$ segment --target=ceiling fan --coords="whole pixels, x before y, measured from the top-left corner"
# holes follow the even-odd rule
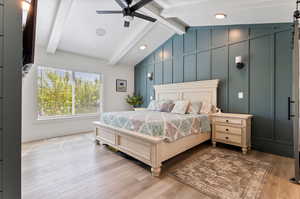
[[[157,20],[153,18],[142,14],[137,12],[136,11],[152,1],[154,0],[141,0],[132,6],[129,5],[131,5],[133,0],[115,0],[122,9],[121,11],[96,11],[97,14],[123,14],[124,22],[124,27],[127,27],[127,29],[130,25],[130,20],[131,22],[134,18],[135,17],[143,19],[151,22],[155,22]]]

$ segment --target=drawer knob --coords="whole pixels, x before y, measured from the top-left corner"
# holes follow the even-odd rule
[[[229,129],[226,129],[226,131],[229,131]]]
[[[227,124],[229,121],[230,120],[226,120]]]
[[[229,137],[224,137],[227,139],[229,139]]]

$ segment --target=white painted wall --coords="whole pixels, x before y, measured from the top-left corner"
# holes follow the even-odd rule
[[[133,93],[134,85],[134,71],[133,67],[123,66],[109,66],[97,59],[82,56],[59,51],[54,54],[47,54],[44,48],[37,47],[35,56],[35,65],[23,80],[22,107],[22,141],[25,142],[36,140],[71,134],[81,132],[94,130],[92,122],[98,120],[98,117],[63,119],[64,120],[42,121],[37,121],[36,107],[37,101],[36,93],[37,75],[37,66],[46,66],[80,71],[85,72],[94,72],[102,73],[104,78],[104,90],[103,111],[118,111],[129,110],[130,108],[125,101],[126,96]],[[116,92],[116,79],[124,79],[128,81],[128,92],[124,93]]]

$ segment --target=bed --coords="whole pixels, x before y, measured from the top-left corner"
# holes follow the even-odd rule
[[[171,113],[167,113],[148,111],[125,112],[105,113],[101,116],[101,120],[94,123],[96,130],[96,143],[109,145],[143,162],[151,167],[152,176],[159,176],[161,171],[162,162],[175,156],[187,150],[208,140],[211,138],[210,121],[210,114],[198,115],[182,115]],[[158,100],[181,100],[200,101],[217,106],[217,89],[219,80],[208,80],[206,81],[198,81],[194,82],[159,85],[154,86],[155,92],[155,98]]]

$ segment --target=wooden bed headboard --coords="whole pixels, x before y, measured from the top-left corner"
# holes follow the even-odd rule
[[[155,92],[155,99],[158,100],[162,100],[166,99],[171,100],[188,100],[192,102],[195,101],[200,101],[204,102],[209,103],[217,107],[217,90],[219,82],[218,78],[215,80],[197,81],[193,82],[177,83],[173,84],[157,85],[154,86]]]

